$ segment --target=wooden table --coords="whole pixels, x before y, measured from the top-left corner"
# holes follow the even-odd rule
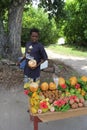
[[[34,130],[38,130],[38,123],[41,122],[45,122],[54,121],[67,118],[76,117],[80,116],[85,115],[87,114],[87,107],[82,107],[84,108],[73,109],[69,110],[66,112],[48,112],[40,114],[32,114],[30,111],[30,120],[33,121],[34,129]]]

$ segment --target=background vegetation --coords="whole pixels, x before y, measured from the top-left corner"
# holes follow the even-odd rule
[[[45,0],[43,4],[44,9],[43,9],[40,4],[40,8],[36,8],[36,9],[30,6],[25,12],[24,10],[23,21],[23,26],[22,38],[24,41],[28,40],[29,37],[28,33],[30,28],[34,26],[35,26],[41,29],[41,35],[40,39],[44,44],[45,45],[55,44],[57,42],[58,38],[62,37],[65,38],[65,43],[71,46],[71,45],[75,46],[80,49],[80,47],[87,47],[87,15],[86,17],[87,11],[87,1],[85,0],[66,0],[66,2],[65,3],[61,3],[62,9],[60,9],[59,12],[61,11],[60,15],[57,15],[58,12],[54,13],[56,11],[52,10],[52,8],[56,9],[56,7],[54,4],[50,3],[49,2],[49,7],[51,8],[47,8],[48,4]],[[46,12],[49,11],[50,13]],[[27,31],[25,30],[28,29]]]
[[[64,25],[64,35],[66,39],[66,42],[69,44],[73,44],[75,46],[83,46],[87,47],[87,15],[86,17],[87,11],[87,1],[85,0],[67,0],[65,6],[65,8],[64,8],[66,12],[66,17]]]
[[[45,46],[54,45],[55,45],[60,37],[63,37],[65,40],[65,44],[66,48],[68,46],[73,47],[76,49],[82,50],[80,49],[83,48],[87,48],[87,0],[65,0],[67,1],[61,0],[40,0],[38,5],[37,8],[33,7],[33,0],[1,0],[0,3],[0,57],[7,57],[14,60],[15,59],[19,56],[21,55],[21,46],[25,46],[26,41],[30,40],[29,39],[29,32],[30,28],[34,27],[38,27],[40,30],[40,40]]]
[[[31,6],[27,6],[27,8],[25,5],[25,10],[23,14],[22,25],[22,45],[23,45],[27,42],[25,41],[29,41],[29,36],[30,38],[29,33],[31,28],[36,27],[40,29],[40,37],[39,41],[41,41],[44,45],[48,45],[56,43],[58,39],[58,31],[55,20],[53,18],[50,20],[49,20],[47,12],[46,11],[45,13],[43,8],[35,8]]]

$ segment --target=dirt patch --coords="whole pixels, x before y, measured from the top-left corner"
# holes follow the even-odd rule
[[[23,85],[23,71],[18,68],[19,67],[12,66],[5,64],[1,64],[0,67],[0,88],[4,88],[7,89],[19,87],[22,85]]]
[[[55,74],[59,77],[65,77],[63,78],[67,79],[71,76],[75,76],[79,77],[79,75],[73,68],[69,66],[64,64],[64,63],[57,59],[50,59],[49,62],[49,68],[54,66],[55,70]],[[52,80],[53,74],[54,73],[48,72],[41,72],[41,81],[48,81],[48,82]]]
[[[19,69],[19,67],[13,65],[9,65],[5,63],[0,62],[0,88],[10,89],[11,88],[21,88],[19,87],[23,86],[23,70]],[[49,62],[49,68],[52,68],[51,71],[41,71],[41,82],[46,81],[52,81],[53,71],[53,67],[54,65],[56,75],[60,77],[61,76],[65,78],[66,79],[67,79],[71,76],[76,75],[74,76],[79,76],[77,72],[72,68],[71,67],[66,65],[62,62],[57,59],[53,60],[54,59],[50,59]]]

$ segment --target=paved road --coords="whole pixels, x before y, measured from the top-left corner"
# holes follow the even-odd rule
[[[27,113],[28,103],[28,99],[23,93],[23,86],[17,88],[21,88],[19,89],[12,89],[7,91],[3,90],[0,90],[0,130],[33,130],[33,126],[32,122],[30,122],[29,118],[29,114]],[[40,123],[39,126],[39,130],[61,130],[87,130],[87,116],[82,116],[80,117],[72,118],[56,121],[45,123]],[[61,60],[66,62],[66,64],[74,65],[74,68],[78,68],[78,69],[81,73],[84,72],[86,72],[83,74],[87,74],[86,66],[87,64],[87,60],[83,58],[78,59],[78,58],[71,59],[73,58],[71,57],[64,57],[56,55],[55,55],[51,52],[49,52],[49,56],[56,58],[60,58]]]

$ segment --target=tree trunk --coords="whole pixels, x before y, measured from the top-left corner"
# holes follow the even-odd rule
[[[3,21],[1,17],[0,20],[0,57],[6,56],[5,55],[6,49],[6,45],[7,41],[6,36],[4,30]]]
[[[9,45],[8,54],[8,58],[15,60],[17,60],[17,59],[21,54],[21,35],[22,21],[22,16],[25,2],[27,1],[25,0],[14,0],[13,3],[12,2],[10,9],[9,7],[8,18],[8,26],[9,36],[8,47]]]

